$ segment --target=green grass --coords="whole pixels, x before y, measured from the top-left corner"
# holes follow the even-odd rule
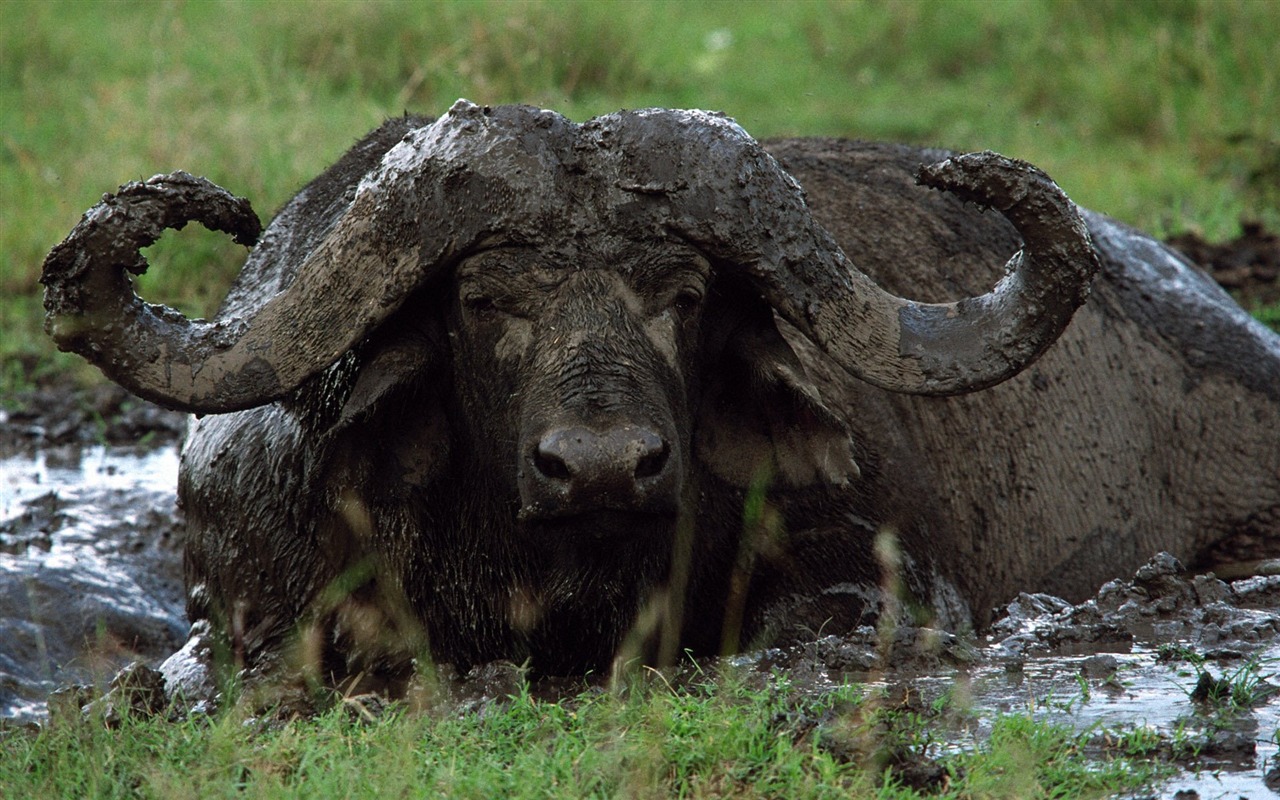
[[[1280,73],[1274,67],[1280,4],[1247,0],[1211,2],[925,2],[661,3],[547,2],[353,3],[108,3],[8,0],[0,33],[0,321],[1,387],[41,371],[85,370],[70,358],[55,358],[41,330],[38,271],[44,256],[102,194],[127,180],[184,167],[250,198],[265,217],[378,121],[407,109],[438,115],[459,95],[486,103],[524,102],[553,107],[578,120],[626,106],[692,106],[725,110],[757,136],[836,135],[997,150],[1041,164],[1081,203],[1163,236],[1192,228],[1215,240],[1235,235],[1241,216],[1280,228]],[[243,250],[218,237],[184,231],[152,248],[154,268],[141,282],[143,295],[200,315],[212,312],[243,258]]]
[[[543,702],[524,692],[470,713],[424,714],[398,710],[371,716],[354,703],[344,703],[317,717],[272,724],[250,721],[236,711],[174,723],[126,717],[114,730],[92,717],[75,717],[36,733],[13,733],[0,740],[0,782],[6,798],[217,797],[444,797],[459,798],[708,797],[875,798],[1101,797],[1150,785],[1163,774],[1143,759],[1145,751],[1082,759],[1088,736],[1020,713],[998,716],[987,744],[967,753],[940,754],[927,733],[930,714],[904,713],[880,697],[850,687],[815,697],[803,695],[784,683],[751,689],[730,678],[670,691],[661,681],[615,694],[591,690],[562,703]],[[933,788],[917,790],[904,785],[904,772],[891,766],[922,759],[935,766]]]
[[[1267,306],[1257,306],[1251,309],[1251,312],[1255,317],[1275,330],[1280,331],[1280,303]]]

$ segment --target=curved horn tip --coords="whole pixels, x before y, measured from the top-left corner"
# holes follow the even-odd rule
[[[168,193],[174,195],[174,200],[191,204],[178,209],[190,214],[188,221],[196,221],[208,229],[230,235],[236,243],[248,247],[254,246],[262,233],[262,224],[249,199],[237,195],[205,178],[180,170],[169,173],[155,175],[142,184],[158,193]],[[185,221],[179,224],[168,224],[167,227],[177,228],[185,225]],[[183,197],[179,192],[190,193]]]
[[[989,150],[955,156],[938,163],[922,165],[917,171],[916,182],[921,185],[955,194],[964,200],[1004,211],[1024,199],[1032,190],[1033,186],[1061,193],[1061,190],[1043,170],[1028,162],[1007,157]]]
[[[181,353],[178,364],[202,364],[209,356],[228,349],[226,321],[192,322],[168,307],[148,305],[137,296],[125,273],[140,274],[148,268],[140,250],[157,241],[165,229],[178,229],[195,220],[211,230],[232,234],[236,242],[249,246],[257,241],[262,225],[250,203],[203,178],[179,171],[125,184],[86,212],[75,228],[45,258],[40,282],[44,285],[45,328],[61,350],[78,353],[133,393],[176,409],[207,410],[187,397],[199,395],[175,383],[169,368],[151,368],[156,353]],[[234,396],[230,402],[243,403],[242,399]],[[213,394],[215,403],[224,395]]]
[[[918,169],[917,183],[953,193],[962,200],[997,209],[1021,235],[1024,248],[1006,264],[1006,276],[987,294],[951,303],[926,305],[889,297],[877,303],[884,327],[867,324],[864,328],[882,332],[884,344],[869,335],[842,337],[838,331],[867,306],[863,301],[842,303],[829,316],[828,338],[835,339],[846,360],[874,351],[874,369],[863,363],[845,367],[857,377],[891,391],[933,395],[958,394],[985,388],[1012,377],[1040,356],[1059,336],[1088,295],[1089,282],[1098,268],[1098,258],[1076,207],[1046,173],[1027,163],[988,152],[966,154]],[[823,348],[841,360],[830,345]]]

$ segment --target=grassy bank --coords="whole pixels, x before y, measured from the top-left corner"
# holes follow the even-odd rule
[[[675,693],[658,683],[618,695],[593,691],[564,702],[548,703],[520,693],[477,713],[436,715],[382,710],[376,715],[357,701],[342,704],[318,718],[265,726],[233,712],[174,724],[127,718],[113,731],[91,716],[53,726],[39,734],[12,734],[0,741],[0,782],[9,797],[152,797],[463,798],[708,797],[869,798],[1101,797],[1141,788],[1160,776],[1161,764],[1149,759],[1158,745],[1146,731],[1114,735],[1100,753],[1097,731],[1082,734],[1017,713],[997,717],[983,746],[963,754],[942,746],[928,731],[946,713],[943,702],[920,710],[851,687],[813,699],[782,685],[750,689],[731,681],[705,682]]]
[[[9,0],[0,32],[0,336],[0,387],[44,370],[89,370],[53,353],[40,330],[38,271],[44,256],[100,195],[127,180],[183,167],[251,198],[266,216],[366,130],[406,108],[436,115],[460,96],[487,103],[524,102],[553,107],[578,120],[626,106],[693,106],[725,110],[759,137],[806,134],[891,139],[965,149],[991,148],[1041,164],[1079,202],[1161,235],[1193,228],[1212,238],[1230,237],[1243,216],[1280,228],[1280,75],[1274,68],[1274,43],[1280,35],[1280,4],[1262,2],[1096,2],[682,3],[514,2],[261,4],[212,2],[121,4]],[[185,231],[152,248],[153,270],[142,281],[144,295],[193,313],[210,314],[243,259],[244,251],[215,236]]]

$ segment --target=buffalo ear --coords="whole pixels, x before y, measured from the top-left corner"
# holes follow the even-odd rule
[[[718,477],[747,489],[767,474],[788,486],[843,485],[859,477],[859,469],[853,458],[850,430],[828,406],[800,360],[776,327],[771,311],[756,300],[725,340],[719,356],[707,375],[694,444],[696,457]]]
[[[405,486],[428,486],[448,465],[450,436],[441,393],[448,382],[443,373],[447,359],[443,357],[441,336],[426,332],[391,329],[388,334],[366,343],[358,358],[353,383],[323,438],[340,476],[358,486],[371,474],[382,480],[397,474]]]

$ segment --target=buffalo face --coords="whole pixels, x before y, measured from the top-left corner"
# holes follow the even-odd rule
[[[750,284],[675,237],[635,240],[618,237],[531,247],[491,242],[410,299],[360,352],[348,397],[327,435],[325,494],[351,497],[361,512],[351,515],[347,504],[335,522],[342,540],[360,540],[349,519],[371,529],[385,576],[414,614],[424,614],[429,640],[449,661],[471,663],[501,657],[530,658],[539,669],[565,673],[609,662],[641,620],[670,613],[675,596],[705,578],[710,559],[720,566],[738,556],[744,495],[767,479],[792,487],[842,484],[858,476],[847,429],[826,405],[782,334],[768,304]],[[650,655],[685,622],[676,618],[636,635],[634,644]],[[460,625],[480,604],[496,624],[489,630]],[[719,636],[720,618],[712,612],[705,621]]]
[[[557,661],[567,642],[602,623],[621,632],[629,629],[654,590],[666,584],[680,515],[690,510],[691,401],[697,394],[701,310],[710,274],[709,263],[690,248],[673,244],[593,241],[585,247],[496,247],[464,259],[455,270],[447,327],[455,390],[450,400],[452,428],[469,473],[487,477],[504,512],[502,549],[512,554],[507,591],[515,603],[510,617],[542,667]],[[607,660],[621,643],[615,634],[593,658]]]
[[[512,447],[491,468],[511,476],[510,486],[518,487],[518,519],[529,528],[554,528],[572,536],[615,537],[657,521],[670,527],[680,510],[690,443],[690,391],[698,369],[701,309],[711,271],[708,262],[691,248],[659,243],[593,242],[590,249],[495,248],[465,260],[456,271],[456,301],[449,315],[455,374],[485,376],[459,386],[469,437],[478,446],[499,442]]]

